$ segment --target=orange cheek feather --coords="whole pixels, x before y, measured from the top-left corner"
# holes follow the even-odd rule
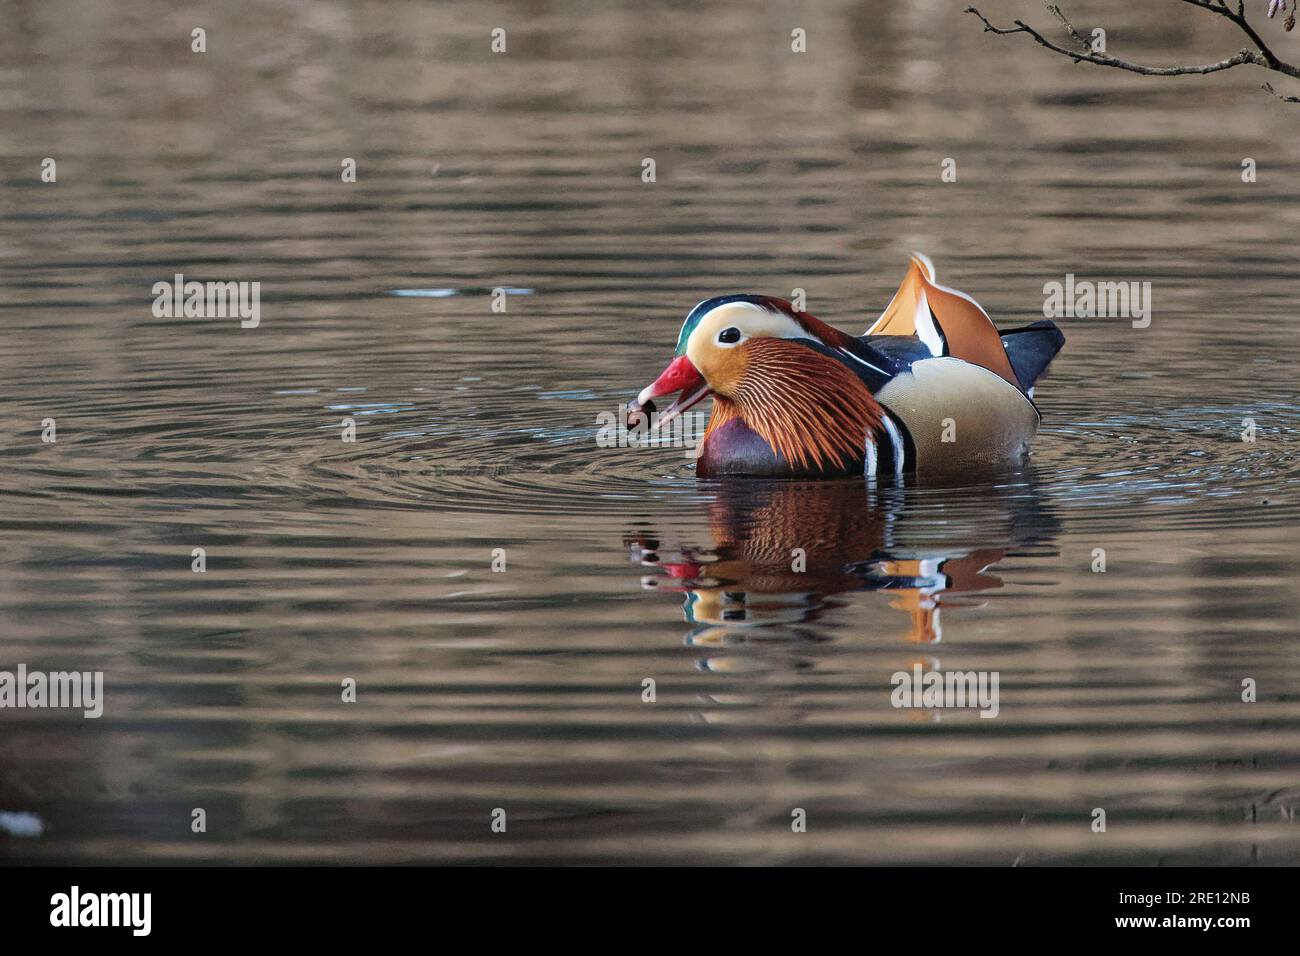
[[[749,358],[747,350],[748,343],[736,347],[725,349],[714,347],[707,347],[699,357],[700,362],[697,366],[713,392],[724,397],[729,397],[737,386],[744,380],[749,364]]]
[[[723,399],[716,401],[706,436],[732,417],[738,416],[784,459],[799,467],[831,468],[847,466],[864,457],[866,437],[880,425],[882,411],[863,382],[843,363],[796,341],[765,337],[752,339],[736,348],[709,355],[706,376],[712,389]]]

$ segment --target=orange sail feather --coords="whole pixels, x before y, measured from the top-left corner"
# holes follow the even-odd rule
[[[989,316],[976,301],[963,292],[937,284],[933,264],[922,253],[913,253],[908,270],[897,292],[878,320],[868,330],[868,335],[915,336],[928,346],[934,355],[948,355],[985,368],[997,374],[1018,388],[1023,388],[1012,367],[1000,335]]]

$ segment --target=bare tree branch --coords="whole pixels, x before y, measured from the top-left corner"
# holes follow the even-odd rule
[[[1271,84],[1265,82],[1260,88],[1273,95],[1281,101],[1289,103],[1300,103],[1300,96],[1292,96],[1280,94],[1275,91]]]
[[[1091,53],[1091,46],[1088,42],[1078,31],[1072,23],[1061,10],[1058,4],[1049,3],[1044,0],[1044,4],[1050,13],[1052,13],[1061,23],[1085,53]]]
[[[1248,23],[1244,10],[1244,0],[1237,0],[1237,8],[1235,12],[1228,8],[1225,0],[1181,0],[1181,2],[1207,10],[1227,19],[1241,29],[1258,48],[1266,67],[1294,78],[1300,78],[1300,69],[1285,62],[1278,58],[1260,36],[1252,25]]]
[[[1057,44],[1020,19],[1015,20],[1013,27],[1001,28],[994,25],[973,5],[964,11],[973,14],[984,24],[984,31],[1000,35],[1024,33],[1040,45],[1077,63],[1084,62],[1149,76],[1170,76],[1214,73],[1244,65],[1254,65],[1300,80],[1300,68],[1280,59],[1264,41],[1246,18],[1243,0],[1236,0],[1235,10],[1224,0],[1179,0],[1221,17],[1234,24],[1251,40],[1257,49],[1244,48],[1233,55],[1217,62],[1195,65],[1153,66],[1131,62],[1095,50],[1056,4],[1044,0],[1045,8],[1055,16],[1078,47],[1072,50]],[[1264,88],[1285,102],[1300,102],[1300,97],[1288,97],[1276,93],[1265,83]]]

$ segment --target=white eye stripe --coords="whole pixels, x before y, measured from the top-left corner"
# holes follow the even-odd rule
[[[751,339],[761,337],[788,338],[808,338],[808,334],[795,320],[781,312],[752,302],[732,301],[717,306],[703,316],[691,337],[698,344],[708,343],[718,347],[727,347]],[[740,339],[733,343],[722,341],[719,335],[729,328],[736,328],[740,334]]]

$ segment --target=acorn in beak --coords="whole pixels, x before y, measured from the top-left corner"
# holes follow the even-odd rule
[[[654,399],[678,392],[678,398],[658,417],[657,426],[662,428],[683,412],[699,402],[709,394],[709,386],[686,355],[678,355],[665,369],[653,383],[641,391],[636,400],[628,405],[628,428],[638,427],[635,420],[638,415],[651,416],[656,410]]]

